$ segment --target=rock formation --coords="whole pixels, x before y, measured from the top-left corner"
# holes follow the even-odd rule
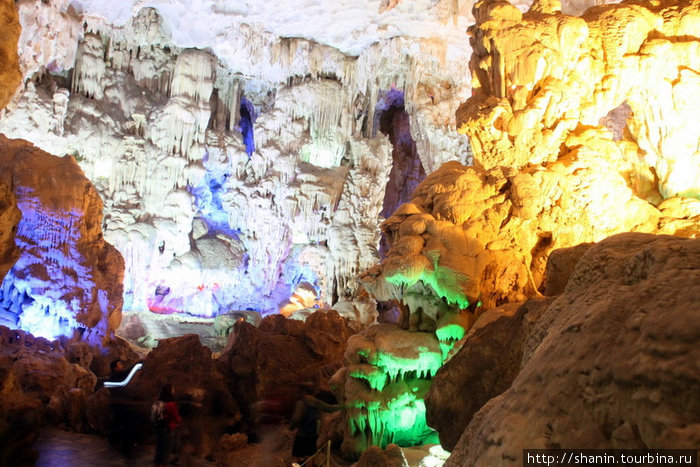
[[[0,37],[0,109],[4,108],[7,103],[14,94],[21,81],[21,75],[19,65],[19,60],[17,54],[17,45],[21,29],[17,12],[14,3],[10,0],[2,0],[0,3],[0,30],[4,32]]]
[[[461,380],[473,396],[455,418],[450,389],[434,404],[443,421],[436,425],[448,447],[454,445],[457,434],[478,408],[509,386],[519,369],[522,312],[508,318],[515,303],[562,289],[574,262],[557,260],[547,269],[547,259],[552,251],[600,240],[621,232],[635,231],[695,238],[700,228],[698,143],[697,110],[679,96],[699,94],[700,42],[697,25],[699,3],[663,3],[652,8],[634,4],[594,7],[578,18],[562,14],[558,2],[536,2],[527,13],[504,1],[484,1],[474,4],[476,24],[469,29],[472,47],[473,96],[456,111],[460,130],[469,136],[474,148],[474,167],[450,161],[428,175],[413,193],[413,197],[381,225],[390,247],[386,259],[360,276],[367,290],[379,301],[400,301],[409,330],[448,334],[443,324],[458,320],[464,333],[484,309],[495,315],[502,304],[508,312],[491,326],[489,337],[476,329],[468,340],[475,346],[463,349],[461,362],[475,360]],[[501,339],[514,339],[515,348],[503,352]],[[584,246],[568,251],[578,259]],[[546,286],[549,273],[554,276],[550,286]],[[483,423],[501,423],[498,418]]]
[[[670,4],[651,10],[634,4],[592,8],[579,19],[536,5],[526,14],[506,2],[483,2],[475,4],[476,24],[470,28],[474,95],[456,111],[461,131],[467,133],[474,146],[474,168],[451,162],[434,172],[416,189],[412,198],[381,226],[392,245],[387,258],[363,277],[366,286],[377,299],[401,299],[416,313],[410,294],[412,290],[460,309],[480,299],[486,308],[536,295],[542,289],[547,255],[555,249],[598,240],[619,232],[636,231],[695,236],[700,212],[697,144],[700,134],[694,122],[697,109],[671,97],[681,92],[684,96],[700,92],[697,29],[687,29],[697,19],[698,4],[692,2],[679,9]],[[652,101],[665,117],[647,111]]]
[[[414,178],[436,169],[445,160],[469,161],[468,139],[457,134],[451,103],[467,97],[467,41],[462,34],[444,38],[400,37],[380,31],[382,41],[349,47],[331,46],[309,39],[283,37],[239,17],[258,13],[214,9],[211,30],[222,26],[225,45],[207,43],[193,48],[171,7],[145,8],[110,25],[111,9],[90,13],[103,7],[98,1],[79,12],[65,0],[49,4],[26,2],[17,6],[26,30],[20,41],[21,63],[26,83],[0,120],[0,132],[30,141],[57,154],[73,154],[105,202],[105,238],[125,256],[124,310],[211,318],[220,314],[251,309],[269,315],[287,304],[301,283],[311,284],[320,307],[359,312],[359,321],[374,321],[374,302],[359,292],[355,275],[378,261],[379,225],[391,166],[410,167]],[[407,199],[400,172],[389,187],[390,210]],[[427,17],[455,17],[448,29],[457,30],[458,11],[436,12],[428,4]],[[410,160],[393,159],[389,132],[396,145],[409,148]],[[397,123],[379,124],[390,107]]]
[[[700,183],[697,145],[698,131],[693,122],[700,117],[699,110],[691,102],[699,97],[700,84],[697,72],[700,66],[698,2],[663,2],[654,7],[630,3],[591,8],[579,18],[560,14],[555,2],[536,2],[528,13],[522,14],[517,8],[506,3],[487,0],[474,4],[476,24],[470,28],[474,96],[457,110],[460,131],[468,133],[478,159],[478,165],[487,170],[493,167],[509,167],[518,170],[529,164],[543,165],[561,159],[583,145],[590,151],[616,156],[628,162],[629,185],[641,198],[651,200],[676,196],[698,197]],[[601,148],[579,139],[591,127],[610,126],[608,115],[624,106],[624,119],[619,124],[623,135],[601,135]]]
[[[430,423],[438,429],[445,446],[453,451],[446,466],[522,465],[522,448],[695,448],[700,435],[700,409],[694,395],[700,390],[699,353],[696,343],[700,335],[696,305],[700,297],[700,240],[630,233],[617,235],[591,246],[580,258],[560,295],[526,303],[513,315],[503,315],[468,336],[461,351],[436,374],[427,402]]]
[[[89,369],[91,358],[75,359],[70,357],[77,354],[77,346],[87,347],[85,343],[74,344],[70,353],[57,341],[50,342],[42,338],[36,338],[30,334],[0,326],[0,415],[0,461],[5,465],[29,463],[36,460],[36,453],[31,448],[39,433],[40,426],[45,423],[62,424],[76,431],[86,431],[88,427],[85,402],[87,397],[93,393],[97,378]]]
[[[266,317],[257,327],[244,321],[237,322],[229,338],[229,346],[222,354],[218,362],[231,385],[231,389],[246,415],[250,417],[253,404],[260,400],[272,398],[280,402],[283,416],[290,417],[294,402],[301,396],[300,386],[311,386],[317,390],[329,390],[329,379],[343,364],[343,357],[348,339],[353,332],[348,326],[348,322],[334,311],[317,311],[304,321],[290,320],[278,315]]]
[[[0,289],[0,322],[10,327],[28,330],[35,335],[52,339],[61,335],[78,338],[93,344],[106,343],[119,325],[121,317],[123,261],[120,254],[103,239],[101,225],[102,202],[92,184],[86,179],[72,156],[60,158],[45,153],[27,142],[9,140],[0,134],[0,183],[12,187],[16,205],[23,214],[13,235],[20,257],[5,276]],[[15,206],[8,205],[5,211],[14,212]],[[2,213],[4,218],[12,214]]]

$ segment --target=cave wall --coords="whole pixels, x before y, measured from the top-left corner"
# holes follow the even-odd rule
[[[21,81],[21,77],[19,65],[19,61],[16,50],[21,29],[17,12],[14,2],[7,0],[3,0],[0,4],[0,30],[4,31],[0,39],[0,84],[2,85],[0,91],[0,109],[4,108],[7,103],[14,94]]]
[[[5,186],[12,187],[12,204],[7,204],[1,217],[15,219],[12,215],[18,210],[22,213],[15,227],[10,228],[17,251],[10,251],[10,258],[17,257],[17,261],[7,271],[0,286],[0,322],[5,326],[27,330],[36,336],[52,339],[61,335],[77,338],[96,345],[107,343],[121,322],[123,260],[118,251],[104,240],[102,232],[102,202],[94,187],[84,175],[72,156],[59,158],[43,152],[26,141],[10,140],[0,134],[0,179]]]
[[[557,262],[576,264],[565,276],[566,287],[554,296],[529,301],[514,311],[494,310],[493,317],[468,335],[460,352],[437,373],[426,401],[430,424],[440,431],[442,445],[452,453],[445,466],[523,465],[522,449],[574,448],[579,449],[695,449],[700,431],[700,410],[696,396],[700,382],[697,339],[700,335],[696,304],[700,296],[700,240],[626,232],[585,247],[583,254],[575,249],[562,250]]]
[[[700,54],[697,21],[698,2],[683,4],[663,3],[654,8],[628,4],[594,7],[578,18],[562,14],[556,2],[535,3],[527,13],[504,1],[475,3],[476,24],[469,29],[474,52],[471,59],[474,95],[456,110],[460,131],[469,135],[474,151],[474,167],[467,167],[451,161],[429,175],[413,194],[413,198],[381,225],[391,246],[386,259],[363,276],[364,283],[378,299],[400,299],[415,310],[420,306],[407,292],[416,287],[439,300],[462,307],[480,300],[487,308],[541,293],[547,255],[555,249],[598,240],[619,232],[634,231],[696,236],[700,209],[698,198],[698,144],[697,109],[684,99],[700,92],[698,77]]]
[[[466,48],[450,57],[454,39],[390,38],[351,53],[307,39],[281,38],[259,26],[236,23],[231,41],[235,56],[216,46],[220,54],[182,45],[172,26],[172,12],[147,8],[136,12],[122,27],[59,2],[18,5],[25,32],[20,40],[21,64],[26,82],[0,119],[0,132],[28,140],[56,154],[73,154],[105,202],[104,235],[122,254],[126,261],[124,311],[188,314],[205,318],[232,311],[253,309],[266,315],[286,306],[301,283],[311,284],[316,291],[315,306],[335,308],[362,322],[374,320],[373,301],[358,300],[358,285],[353,276],[377,262],[380,216],[388,174],[392,166],[391,143],[374,124],[378,95],[394,88],[403,91],[411,136],[425,171],[433,171],[446,159],[469,161],[468,139],[455,133],[455,118],[446,109],[467,91]],[[54,43],[77,52],[60,52]]]

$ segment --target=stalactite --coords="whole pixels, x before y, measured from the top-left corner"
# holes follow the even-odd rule
[[[98,35],[92,34],[87,34],[79,47],[73,72],[72,83],[72,92],[80,93],[87,97],[99,100],[102,99],[104,90],[102,80],[105,74],[104,52],[102,39]]]

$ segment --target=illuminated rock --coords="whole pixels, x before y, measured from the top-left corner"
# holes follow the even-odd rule
[[[0,289],[0,315],[5,325],[25,330],[35,335],[52,339],[59,336],[76,337],[91,344],[107,343],[120,323],[121,317],[123,260],[117,251],[103,239],[101,225],[102,202],[93,186],[85,177],[73,158],[69,156],[60,158],[47,154],[24,141],[9,140],[0,135],[0,177],[3,183],[12,185],[17,204],[22,216],[15,233],[15,240],[21,256],[5,276]]]
[[[370,327],[349,339],[345,357],[345,367],[333,376],[331,383],[338,398],[346,407],[342,426],[343,434],[342,453],[349,458],[356,458],[371,446],[386,447],[392,443],[404,446],[420,445],[436,441],[436,433],[426,425],[424,397],[430,386],[430,380],[444,362],[442,344],[433,333],[404,331],[394,324],[378,324]]]
[[[300,396],[300,384],[312,384],[317,389],[328,390],[328,380],[342,365],[347,341],[352,332],[346,320],[332,310],[328,312],[318,311],[303,321],[291,320],[278,315],[269,316],[263,319],[257,327],[246,322],[237,322],[229,338],[229,347],[222,352],[218,362],[231,386],[231,390],[244,409],[264,398],[273,397],[281,403],[283,415],[290,416],[295,402]]]
[[[460,33],[446,38],[424,37],[423,25],[414,36],[400,37],[377,30],[381,42],[366,41],[359,45],[328,45],[310,38],[280,38],[278,18],[263,11],[265,21],[252,25],[226,9],[204,12],[188,7],[188,15],[213,14],[206,28],[186,34],[175,4],[133,11],[133,17],[115,18],[116,10],[99,2],[81,3],[81,10],[63,0],[49,4],[25,2],[18,6],[27,33],[20,38],[21,64],[26,81],[17,98],[0,119],[0,132],[29,140],[51,153],[74,155],[105,201],[105,238],[125,256],[124,310],[137,312],[174,313],[205,318],[251,309],[264,314],[277,313],[290,299],[301,282],[314,286],[319,306],[330,308],[337,303],[354,319],[366,323],[375,320],[374,300],[365,296],[354,276],[377,263],[380,220],[387,178],[392,167],[392,146],[380,127],[384,95],[392,93],[403,96],[400,144],[414,143],[417,152],[411,161],[430,173],[446,160],[469,161],[468,139],[458,134],[451,104],[468,96],[466,39],[456,21],[444,27]],[[437,11],[428,5],[427,18],[460,17],[465,11]],[[273,30],[264,30],[264,23],[274,22]],[[327,38],[327,28],[313,33]],[[393,23],[396,18],[382,17],[379,21]]]
[[[461,131],[470,136],[474,151],[474,168],[450,161],[428,175],[413,193],[413,197],[381,225],[390,248],[383,261],[360,276],[369,293],[380,301],[400,301],[407,315],[402,320],[409,329],[445,335],[458,330],[457,340],[473,325],[477,303],[490,311],[501,305],[520,302],[545,292],[547,275],[569,275],[573,265],[561,260],[548,272],[547,259],[554,249],[599,241],[620,232],[635,231],[697,236],[699,229],[696,202],[700,181],[697,149],[700,133],[695,125],[697,108],[690,109],[685,101],[676,105],[670,94],[686,89],[690,96],[700,92],[695,73],[677,72],[687,66],[698,71],[698,40],[678,41],[673,38],[697,18],[697,2],[678,9],[669,3],[656,13],[636,4],[594,8],[580,18],[560,14],[559,2],[535,2],[528,14],[506,2],[483,2],[475,4],[476,25],[471,27],[473,96],[456,111]],[[449,447],[482,404],[508,387],[519,370],[517,353],[500,356],[497,351],[521,318],[501,322],[499,334],[475,347],[460,363],[448,364],[459,381],[456,387],[476,387],[470,399],[454,401],[448,393],[436,403],[436,425]],[[639,95],[652,96],[660,113],[651,112]],[[655,21],[669,36],[649,34]],[[668,49],[667,62],[659,66],[657,52]],[[552,283],[549,293],[557,293],[564,285]],[[443,326],[453,320],[461,321],[459,326]],[[375,367],[365,369],[364,374],[375,374]],[[667,149],[683,140],[677,151]],[[499,368],[500,374],[490,374],[491,367]],[[637,48],[657,51],[648,55]],[[462,415],[452,416],[457,405]],[[678,74],[676,82],[665,74]]]
[[[513,316],[488,323],[468,338],[459,354],[437,374],[427,401],[429,414],[435,408],[441,421],[437,427],[451,442],[464,430],[445,466],[500,465],[522,465],[522,449],[573,446],[580,448],[696,448],[699,432],[697,421],[700,414],[697,404],[688,403],[700,389],[700,350],[697,345],[700,334],[697,313],[700,296],[700,240],[625,232],[594,245],[581,257],[562,294],[539,302],[530,301]],[[488,375],[494,368],[502,371],[480,380],[487,383],[495,378],[506,378],[516,369],[517,375],[507,389],[497,396],[503,387],[496,384],[488,387],[494,397],[479,408],[472,405],[465,418],[454,415],[468,406],[472,395],[465,385],[479,384],[469,374]],[[503,353],[494,341],[502,341],[504,326],[510,327],[507,352]],[[447,433],[455,418],[469,424],[465,428],[452,424],[457,433]],[[445,410],[450,399],[452,410],[448,417]]]
[[[9,0],[4,0],[0,2],[0,30],[4,31],[0,39],[0,111],[12,97],[17,89],[21,81],[21,76],[19,68],[19,62],[17,54],[17,45],[21,29],[15,3]]]
[[[697,1],[678,8],[669,4],[654,12],[636,4],[593,8],[580,18],[559,14],[555,4],[537,3],[528,14],[507,3],[483,1],[474,5],[477,24],[470,28],[474,50],[471,61],[474,95],[456,111],[461,131],[469,135],[473,145],[475,167],[465,167],[451,161],[434,172],[415,190],[412,200],[381,225],[391,247],[384,261],[361,276],[366,288],[379,300],[402,300],[414,315],[428,308],[420,304],[433,302],[433,314],[462,308],[479,300],[487,308],[532,297],[543,291],[546,258],[553,249],[597,241],[619,232],[636,231],[696,236],[698,232],[697,197],[700,183],[698,144],[697,109],[671,97],[680,92],[696,95],[700,90],[697,74],[677,70],[699,69],[700,51],[697,39],[677,41],[673,37],[696,37],[687,28],[697,20]],[[651,32],[653,23],[665,31],[661,38]],[[651,101],[659,113],[648,111]]]
[[[695,122],[700,116],[697,106],[689,104],[700,96],[700,54],[697,1],[688,2],[679,7],[673,2],[663,2],[657,7],[629,4],[592,8],[579,18],[536,9],[524,14],[507,4],[487,0],[475,3],[476,24],[469,28],[473,50],[470,67],[473,71],[474,96],[456,111],[461,130],[470,136],[478,164],[486,169],[505,166],[520,169],[529,164],[540,164],[560,159],[567,142],[584,127],[596,126],[622,105],[630,109],[624,137],[606,152],[621,152],[633,164],[640,179],[648,177],[664,198],[675,196],[697,197],[700,192],[700,168],[697,142],[700,136]],[[648,193],[638,192],[644,198]]]

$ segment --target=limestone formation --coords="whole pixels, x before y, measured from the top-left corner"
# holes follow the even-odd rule
[[[473,144],[475,167],[466,167],[452,161],[431,174],[414,192],[412,201],[401,207],[382,226],[391,247],[386,259],[361,277],[366,287],[379,300],[401,300],[415,314],[420,306],[412,296],[455,310],[480,300],[486,308],[544,293],[545,262],[551,250],[596,241],[618,232],[635,231],[697,236],[700,209],[696,198],[700,181],[698,145],[697,109],[675,95],[693,96],[700,92],[700,55],[697,23],[698,2],[690,2],[678,8],[669,2],[652,10],[634,3],[593,8],[580,18],[561,14],[555,7],[539,2],[526,14],[508,3],[486,1],[475,4],[476,24],[470,28],[474,95],[456,111],[462,132],[468,134]]]
[[[653,8],[631,3],[593,8],[579,18],[562,14],[559,1],[536,1],[527,14],[508,2],[487,0],[474,4],[475,24],[471,28],[473,96],[456,111],[461,131],[470,137],[475,155],[473,168],[451,161],[429,175],[414,192],[411,201],[402,205],[381,226],[390,248],[383,262],[360,275],[365,287],[376,300],[400,302],[409,330],[448,333],[446,324],[458,319],[463,334],[484,309],[492,313],[496,307],[563,291],[575,261],[587,249],[585,243],[596,242],[620,232],[639,231],[695,238],[700,230],[698,152],[697,108],[678,98],[680,92],[694,97],[700,92],[698,35],[697,21],[698,3],[663,3]],[[454,399],[455,389],[437,398],[431,420],[447,446],[453,446],[476,410],[508,387],[519,370],[522,313],[493,322],[489,338],[481,328],[465,340],[476,344],[447,365],[454,379],[452,384],[473,394],[466,402]],[[556,249],[577,247],[555,258],[547,270],[547,258]],[[501,353],[501,342],[512,339],[514,346]]]
[[[14,2],[10,0],[2,0],[0,3],[0,33],[0,111],[14,95],[21,81],[21,76],[19,66],[19,60],[17,54],[17,45],[20,35],[21,28],[16,7]]]
[[[17,7],[27,30],[18,44],[25,82],[17,98],[0,119],[0,132],[28,140],[53,153],[74,155],[105,201],[105,238],[125,256],[124,310],[136,313],[178,314],[212,320],[216,315],[253,309],[263,314],[275,313],[285,306],[301,283],[312,285],[316,304],[327,309],[333,307],[364,323],[375,320],[374,301],[365,296],[355,276],[377,262],[383,203],[392,166],[411,166],[419,178],[447,160],[469,161],[468,139],[456,133],[452,103],[467,98],[467,47],[456,19],[465,12],[426,10],[428,17],[455,18],[448,28],[461,33],[450,38],[400,37],[380,31],[381,41],[364,43],[353,51],[309,39],[282,37],[258,24],[241,21],[236,12],[214,8],[211,12],[190,11],[191,15],[210,13],[214,16],[196,36],[221,28],[213,43],[197,37],[182,37],[188,28],[178,26],[177,4],[133,11],[133,17],[107,21],[115,11],[94,12],[106,6],[94,1],[79,11],[67,0],[23,2]],[[380,123],[391,94],[401,96],[395,145],[413,148],[408,161],[392,161],[390,141]],[[409,195],[401,186],[401,174],[394,174],[389,195],[391,209]]]
[[[630,110],[623,135],[606,150],[606,154],[619,153],[633,166],[635,192],[642,198],[649,198],[657,189],[664,198],[675,196],[697,197],[700,184],[697,126],[692,123],[700,117],[698,107],[691,104],[700,96],[700,27],[697,0],[679,4],[669,1],[653,7],[633,3],[591,8],[580,17],[571,17],[552,10],[533,8],[524,14],[508,3],[487,0],[474,3],[476,23],[469,29],[473,51],[470,66],[473,72],[474,96],[457,110],[460,131],[469,135],[480,166],[487,170],[493,167],[523,168],[528,164],[541,164],[555,161],[571,150],[571,142],[587,127],[598,127],[611,113],[624,106]]]
[[[561,295],[542,302],[530,301],[513,315],[490,322],[468,337],[459,354],[438,372],[426,404],[432,421],[451,447],[459,432],[463,432],[445,466],[522,465],[523,448],[695,448],[700,435],[700,407],[695,396],[700,388],[697,306],[700,295],[700,240],[629,233],[616,235],[592,246],[582,255]]]
[[[348,339],[352,333],[346,320],[333,311],[318,311],[304,321],[290,320],[278,315],[266,317],[257,327],[244,321],[237,322],[229,338],[229,346],[217,361],[231,386],[231,390],[241,405],[241,409],[252,419],[252,407],[258,400],[271,399],[279,402],[282,417],[290,417],[295,401],[300,397],[302,386],[309,386],[317,390],[329,390],[329,379],[343,364],[343,357]]]
[[[45,153],[27,142],[7,139],[0,134],[0,183],[12,187],[16,205],[23,215],[15,230],[11,229],[20,254],[17,261],[3,278],[0,288],[0,321],[6,325],[31,331],[35,335],[53,339],[61,335],[81,339],[92,344],[106,344],[119,324],[121,317],[123,261],[118,252],[103,239],[101,225],[102,202],[94,187],[85,177],[72,156],[60,158]],[[3,211],[2,217],[12,216],[15,206],[9,206]]]

